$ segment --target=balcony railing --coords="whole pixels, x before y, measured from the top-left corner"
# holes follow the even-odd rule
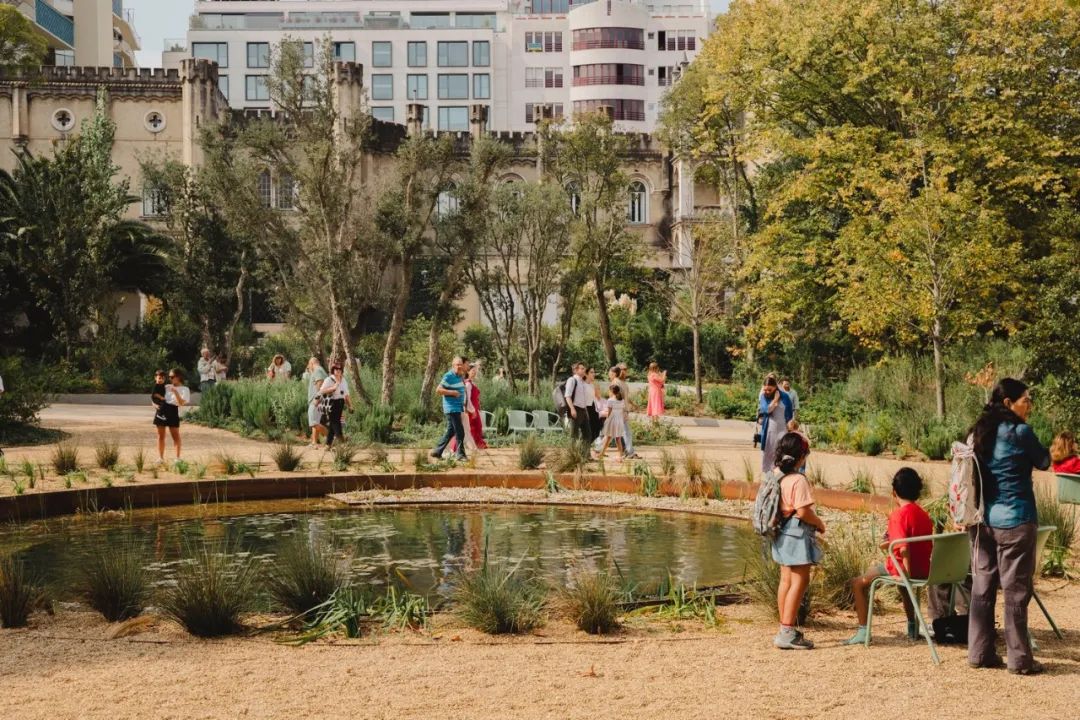
[[[644,77],[640,76],[623,76],[612,74],[604,74],[604,75],[585,77],[577,77],[573,78],[573,84],[575,87],[600,85],[629,85],[644,86]]]
[[[644,41],[632,40],[610,40],[580,41],[573,41],[572,50],[577,51],[595,49],[628,49],[643,50],[645,47]]]
[[[38,25],[54,36],[68,45],[73,47],[75,38],[73,21],[60,13],[42,0],[36,0],[36,21]]]
[[[364,26],[363,18],[359,12],[295,12],[289,14],[282,24],[283,28],[305,28],[338,27],[359,28]]]

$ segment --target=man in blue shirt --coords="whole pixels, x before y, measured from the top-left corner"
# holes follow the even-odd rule
[[[447,427],[443,437],[431,453],[431,457],[441,459],[443,453],[451,438],[456,438],[456,459],[465,461],[465,430],[462,422],[465,400],[465,376],[466,359],[457,355],[453,360],[451,369],[443,377],[436,391],[442,398],[442,406],[447,422]]]

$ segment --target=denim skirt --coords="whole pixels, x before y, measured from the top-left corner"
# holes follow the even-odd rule
[[[783,566],[792,566],[814,564],[818,564],[821,559],[822,553],[816,539],[816,529],[809,525],[802,523],[798,518],[792,517],[785,523],[772,543],[772,557],[774,561]]]

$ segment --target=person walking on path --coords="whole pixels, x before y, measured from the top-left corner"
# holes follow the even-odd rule
[[[636,408],[630,398],[630,390],[628,382],[629,372],[628,366],[624,363],[620,363],[616,365],[618,372],[618,376],[616,381],[622,394],[627,421],[624,423],[625,427],[625,433],[623,437],[624,452],[628,459],[638,459],[640,456],[635,452],[629,420],[629,413],[636,410]]]
[[[267,370],[267,378],[272,382],[284,382],[291,379],[291,364],[286,360],[282,354],[276,354]]]
[[[581,362],[573,364],[573,373],[566,381],[564,393],[569,414],[571,419],[570,428],[571,441],[581,440],[586,442],[591,436],[591,430],[588,409],[586,383],[586,366]]]
[[[465,444],[468,452],[474,452],[481,449],[488,449],[483,433],[483,423],[480,404],[480,390],[476,383],[478,373],[477,364],[468,365],[465,381],[465,411],[462,415],[462,420],[465,430]],[[457,438],[452,438],[448,446],[451,451],[456,451],[457,445]]]
[[[613,384],[609,389],[609,397],[607,405],[608,415],[603,427],[601,448],[597,456],[598,460],[603,458],[612,439],[614,439],[619,453],[618,457],[619,463],[625,460],[625,454],[623,440],[625,433],[625,410],[620,387]]]
[[[311,434],[311,447],[317,447],[321,434],[327,429],[321,424],[320,393],[321,387],[328,376],[319,359],[313,356],[309,360],[306,370],[302,376],[307,392],[308,411],[307,412],[308,424]]]
[[[465,431],[461,416],[465,407],[465,386],[464,382],[466,359],[457,355],[452,362],[452,368],[445,373],[436,391],[442,398],[442,406],[447,424],[445,433],[431,453],[431,457],[440,460],[451,439],[456,439],[455,458],[461,461],[465,461]]]
[[[800,407],[800,403],[798,393],[792,388],[790,380],[784,379],[781,383],[781,388],[788,396],[791,402],[793,419],[797,419]]]
[[[163,400],[156,414],[154,423],[158,432],[158,441],[159,461],[164,464],[165,442],[165,432],[167,427],[172,438],[175,451],[176,459],[180,459],[182,446],[180,432],[180,419],[179,410],[190,403],[190,390],[183,384],[184,380],[183,372],[177,368],[173,368],[168,375],[169,384],[163,385],[162,390]]]
[[[199,376],[199,389],[200,393],[205,393],[216,384],[218,374],[217,359],[211,357],[211,352],[208,347],[203,347],[201,351],[200,357],[197,362],[197,369]]]
[[[793,411],[790,399],[779,387],[776,377],[770,373],[766,378],[759,396],[759,417],[762,417],[761,439],[762,455],[762,473],[767,472],[772,469],[777,446],[781,438],[787,431],[788,424],[793,418]]]
[[[967,529],[971,538],[973,580],[969,612],[968,659],[972,668],[997,668],[1004,664],[995,651],[995,607],[997,590],[1000,584],[1004,598],[1004,631],[1009,673],[1025,675],[1041,673],[1044,667],[1033,659],[1028,628],[1028,606],[1032,597],[1036,555],[1037,518],[1032,469],[1045,470],[1050,467],[1050,456],[1027,423],[1033,404],[1027,386],[1019,380],[1004,377],[993,389],[991,399],[971,431],[973,448],[984,493],[983,522]]]
[[[588,439],[590,443],[595,443],[601,433],[602,423],[599,412],[601,399],[599,392],[596,385],[596,373],[594,368],[589,367],[586,371],[585,383],[587,410],[590,426],[590,431]]]
[[[320,422],[329,428],[326,445],[328,449],[332,447],[334,440],[339,437],[344,441],[345,437],[343,431],[342,419],[345,407],[348,406],[349,412],[354,411],[347,382],[343,374],[342,365],[336,364],[331,367],[330,376],[324,380],[320,389],[320,395],[329,398],[329,408],[325,413],[325,417],[320,418]]]
[[[648,391],[646,413],[653,423],[657,423],[664,413],[664,398],[667,375],[666,371],[661,371],[657,362],[651,362],[648,367],[647,376]]]

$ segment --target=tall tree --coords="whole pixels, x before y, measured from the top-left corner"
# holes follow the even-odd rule
[[[32,22],[16,8],[8,4],[0,4],[0,71],[18,75],[32,74],[44,62],[48,47],[46,41],[35,28]]]

